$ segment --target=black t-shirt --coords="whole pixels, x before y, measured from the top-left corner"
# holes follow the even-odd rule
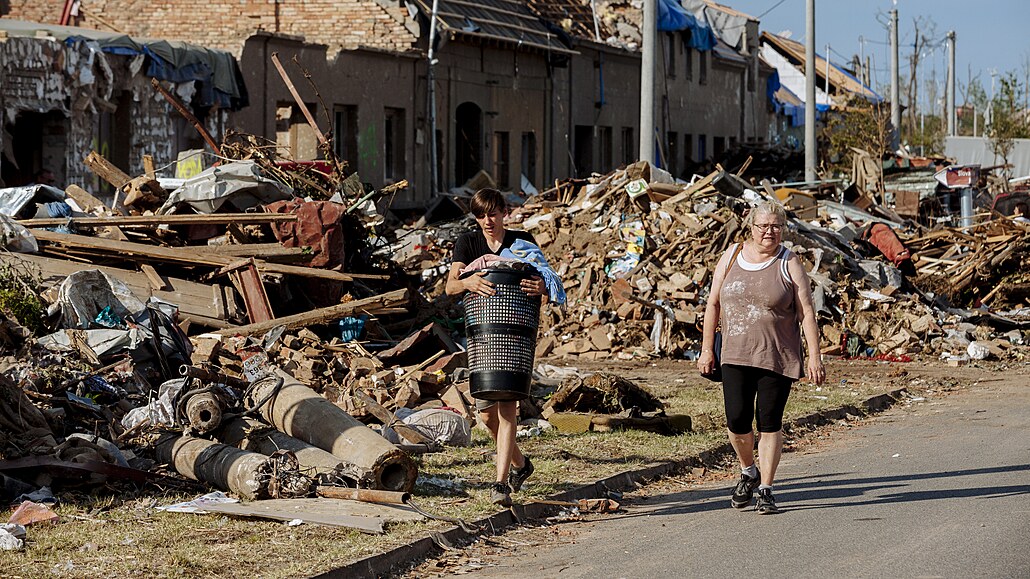
[[[455,243],[452,259],[452,263],[461,263],[468,265],[481,256],[489,254],[499,255],[502,250],[511,247],[517,239],[521,239],[536,244],[531,234],[523,231],[506,230],[503,242],[496,252],[490,250],[482,230],[477,229],[459,237]]]

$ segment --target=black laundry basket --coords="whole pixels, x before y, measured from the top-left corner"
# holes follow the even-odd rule
[[[485,279],[494,284],[495,294],[487,298],[470,292],[464,297],[466,333],[468,341],[468,361],[470,372],[470,393],[474,398],[498,401],[518,401],[529,397],[539,321],[540,297],[527,295],[520,287],[521,280],[535,276],[535,272],[510,269],[486,269]]]

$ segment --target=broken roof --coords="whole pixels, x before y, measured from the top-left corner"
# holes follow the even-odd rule
[[[438,25],[442,32],[530,47],[546,51],[568,53],[574,52],[563,45],[557,34],[551,32],[541,19],[529,9],[526,2],[514,0],[437,0],[437,11]],[[417,5],[427,18],[431,18],[433,5],[432,0],[416,0]]]
[[[877,93],[844,70],[830,62],[829,67],[829,85],[835,87],[837,91],[865,98],[874,102],[880,102],[884,99]],[[796,69],[804,70],[805,62],[805,48],[803,44],[768,32],[761,32],[761,41],[784,57],[785,62]],[[816,54],[816,75],[826,80],[827,68],[827,60]],[[782,80],[784,74],[782,67],[777,66]],[[766,59],[772,61],[767,53]]]
[[[609,37],[613,34],[604,20],[596,14],[589,3],[576,0],[527,0],[526,4],[539,18],[557,25],[570,35],[581,38],[591,38],[600,42]]]

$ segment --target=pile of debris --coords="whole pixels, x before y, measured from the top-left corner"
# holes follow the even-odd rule
[[[929,230],[878,205],[868,195],[858,194],[859,203],[833,201],[842,197],[832,186],[810,191],[749,182],[740,177],[750,165],[746,160],[736,174],[720,168],[687,184],[674,179],[668,173],[642,162],[588,179],[567,179],[513,210],[510,225],[531,232],[564,282],[569,301],[567,308],[544,308],[537,356],[570,359],[628,359],[653,356],[696,357],[700,348],[700,329],[714,265],[728,246],[747,235],[740,227],[747,209],[762,198],[783,202],[790,212],[783,242],[799,255],[814,281],[814,300],[821,319],[823,352],[834,355],[899,357],[919,353],[966,360],[970,342],[986,343],[995,357],[1026,356],[1019,348],[1030,324],[1025,275],[1030,236],[1027,225],[1009,220],[990,221],[966,230],[938,226]],[[419,233],[419,258],[406,264],[427,281],[421,289],[432,301],[442,293],[450,240],[472,223],[466,219],[464,228],[449,224]],[[994,313],[980,308],[989,303]]]

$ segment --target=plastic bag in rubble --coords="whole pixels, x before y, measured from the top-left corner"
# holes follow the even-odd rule
[[[967,350],[968,357],[974,360],[983,360],[990,356],[990,349],[985,345],[976,341],[974,341],[969,343]]]
[[[145,420],[149,420],[151,425],[158,425],[175,426],[174,401],[185,382],[184,377],[163,382],[159,388],[159,394],[157,399],[151,401],[148,405],[130,410],[121,420],[122,426],[127,430],[134,428]]]
[[[59,287],[58,299],[64,326],[70,328],[87,329],[100,318],[106,322],[125,319],[146,308],[144,302],[134,295],[128,286],[119,280],[110,276],[99,270],[84,270],[68,276]]]
[[[402,422],[435,441],[446,446],[463,447],[471,445],[471,427],[468,421],[462,416],[451,410],[435,408],[413,412],[404,416],[406,409],[399,409],[396,413]],[[383,436],[396,445],[401,442],[399,435],[391,428],[383,428]]]
[[[28,229],[15,221],[10,217],[0,214],[0,246],[12,252],[21,253],[36,253],[38,250],[38,245],[34,237]]]

